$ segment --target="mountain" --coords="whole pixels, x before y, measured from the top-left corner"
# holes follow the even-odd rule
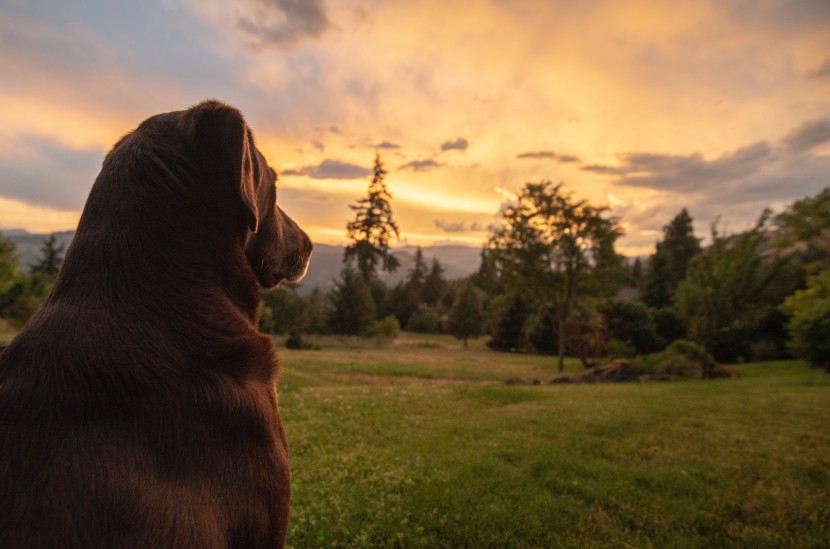
[[[437,258],[439,262],[444,268],[444,278],[448,280],[463,278],[477,271],[480,264],[480,248],[456,245],[438,245],[421,248],[427,269],[431,268],[433,258]],[[341,246],[334,246],[322,244],[315,244],[308,273],[298,288],[299,293],[307,293],[316,286],[325,291],[333,286],[343,267],[342,261],[345,248]],[[417,248],[413,246],[406,246],[392,250],[393,254],[400,262],[398,269],[392,273],[381,272],[380,277],[387,285],[392,286],[405,279],[414,266]]]
[[[3,235],[10,239],[15,243],[22,268],[27,271],[33,266],[39,262],[41,258],[41,254],[40,250],[44,242],[49,236],[49,234],[33,234],[21,229],[2,230]],[[74,231],[54,232],[58,245],[64,244],[64,253],[74,235]]]
[[[441,245],[422,248],[423,256],[428,270],[431,266],[433,258],[437,258],[444,268],[444,277],[448,280],[463,278],[478,270],[480,262],[480,248],[456,245]],[[332,287],[341,270],[344,247],[321,244],[315,244],[309,272],[297,289],[302,293],[308,293],[316,286],[325,292]],[[22,267],[27,270],[40,260],[40,249],[49,234],[32,234],[24,230],[13,229],[1,231],[16,244]],[[400,267],[393,273],[382,273],[381,279],[391,286],[406,278],[409,272],[414,266],[417,248],[413,246],[405,246],[394,250],[392,254],[400,260]],[[58,242],[67,247],[75,232],[73,231],[55,233]]]

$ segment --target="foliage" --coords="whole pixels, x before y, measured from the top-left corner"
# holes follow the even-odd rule
[[[436,306],[422,306],[411,315],[406,325],[406,330],[418,333],[443,333],[442,318],[442,309]]]
[[[335,282],[335,286],[332,290],[330,296],[332,307],[331,325],[334,332],[343,334],[364,336],[369,334],[372,329],[372,325],[375,319],[376,307],[368,284],[361,274],[349,265],[346,265],[341,272],[340,280]]]
[[[619,260],[612,248],[621,231],[613,220],[606,219],[603,215],[607,209],[594,207],[583,201],[576,201],[562,190],[562,184],[554,185],[549,182],[536,183],[529,183],[522,189],[516,201],[503,209],[501,222],[490,237],[489,245],[503,282],[513,293],[520,293],[540,302],[552,311],[556,318],[558,330],[559,367],[563,365],[566,340],[567,322],[576,301],[592,290],[597,291],[598,287],[590,284],[592,275],[599,275],[613,266],[619,266]]]
[[[437,258],[433,258],[430,270],[424,279],[423,286],[421,294],[422,302],[428,305],[435,305],[439,303],[445,294],[447,286],[444,276],[444,269]]]
[[[63,261],[62,255],[64,248],[63,244],[57,245],[56,235],[53,232],[44,242],[41,248],[42,257],[38,263],[32,266],[32,274],[39,274],[53,280],[57,276]]]
[[[469,281],[458,292],[449,313],[447,331],[455,337],[462,340],[466,348],[468,339],[477,337],[484,332],[485,313],[483,305],[484,301],[484,293]]]
[[[306,331],[307,318],[306,314],[309,304],[305,299],[296,293],[295,289],[289,286],[281,286],[273,289],[261,291],[263,309],[260,314],[260,330],[266,333],[283,334],[293,332],[300,333]]]
[[[377,153],[373,170],[374,175],[368,189],[368,195],[349,207],[355,212],[355,220],[347,224],[347,234],[352,243],[345,249],[344,261],[356,260],[358,270],[366,281],[375,280],[379,264],[384,271],[394,272],[400,263],[391,253],[389,249],[390,240],[399,236],[398,228],[392,217],[391,201],[392,197],[388,191],[384,179],[386,172]]]
[[[634,365],[640,373],[653,375],[658,377],[702,379],[708,377],[717,364],[713,357],[701,346],[688,340],[677,340],[671,344],[662,352],[642,356],[635,359]]]
[[[642,302],[636,301],[629,302],[617,300],[610,300],[600,308],[610,337],[622,342],[630,343],[636,354],[646,354],[656,352],[665,346],[665,342],[658,332],[656,323],[650,311]]]
[[[393,339],[399,336],[400,330],[400,326],[397,319],[393,316],[390,315],[380,320],[376,320],[372,324],[368,334],[369,336],[382,339]]]
[[[796,292],[787,298],[781,308],[790,318],[787,328],[791,337],[790,346],[795,354],[806,359],[814,366],[823,368],[830,373],[830,267],[808,277],[807,288]]]
[[[496,255],[486,247],[481,250],[481,259],[478,271],[471,276],[471,281],[489,297],[494,297],[500,293],[502,289],[496,264]]]
[[[700,243],[693,233],[692,219],[685,208],[663,229],[663,240],[657,243],[655,252],[650,258],[647,269],[642,278],[640,287],[642,300],[648,305],[655,308],[665,307],[674,303],[679,284],[685,278],[689,262],[700,253]]]
[[[516,352],[522,349],[523,328],[530,313],[530,307],[527,301],[521,296],[500,296],[492,301],[488,312],[491,338],[487,345],[491,348],[499,351]]]
[[[803,264],[822,261],[826,264],[830,263],[830,187],[827,187],[814,197],[809,197],[795,202],[783,212],[776,216],[775,222],[779,230],[776,240],[778,248],[793,250],[799,257]]]
[[[691,263],[685,280],[681,283],[678,293],[678,311],[688,327],[690,337],[715,355],[719,360],[733,362],[748,355],[746,344],[747,336],[756,328],[766,313],[777,306],[783,298],[771,291],[774,287],[773,283],[781,267],[780,261],[775,258],[763,258],[759,250],[765,236],[764,230],[768,216],[764,214],[753,229],[730,238],[718,233],[716,223],[712,227],[712,244],[707,251],[694,259]]]
[[[32,274],[26,274],[21,270],[14,243],[0,233],[0,317],[10,321],[17,327],[21,327],[40,307],[52,288],[62,260],[60,256],[63,247],[55,247],[55,238],[52,234],[41,249],[44,256],[34,268]]]

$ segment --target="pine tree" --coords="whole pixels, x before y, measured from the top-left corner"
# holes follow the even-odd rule
[[[432,264],[431,268],[424,281],[422,296],[422,301],[429,305],[435,305],[441,300],[446,290],[446,282],[443,277],[444,269],[437,258],[433,258]]]
[[[462,340],[465,347],[467,346],[468,338],[477,337],[483,333],[485,316],[483,306],[484,298],[481,291],[472,283],[468,281],[457,294],[449,314],[448,323],[448,330],[455,337]]]
[[[44,275],[53,280],[57,275],[63,261],[62,255],[64,248],[63,244],[58,245],[54,232],[46,239],[40,249],[42,257],[38,263],[32,266],[32,273]]]
[[[344,261],[356,260],[358,270],[367,282],[376,278],[379,264],[384,271],[391,272],[395,271],[399,265],[399,260],[392,255],[389,248],[390,241],[399,236],[398,228],[392,217],[391,201],[392,197],[388,191],[384,179],[386,172],[383,167],[380,156],[376,154],[373,179],[368,188],[368,195],[349,207],[356,212],[355,220],[347,224],[347,236],[353,241],[345,250]]]
[[[699,239],[694,236],[693,232],[692,219],[685,208],[669,223],[663,228],[664,236],[662,241],[657,243],[655,252],[651,257],[641,283],[641,299],[651,307],[658,308],[669,306],[674,303],[680,282],[685,279],[689,262],[700,253],[701,249]]]
[[[359,273],[350,265],[346,265],[341,273],[340,281],[335,282],[335,287],[331,290],[330,299],[333,308],[331,321],[333,332],[338,333],[356,335],[368,335],[376,315],[376,306],[371,294],[369,285]]]

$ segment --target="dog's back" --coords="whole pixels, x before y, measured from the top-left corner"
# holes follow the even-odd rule
[[[160,166],[150,166],[150,175],[133,171],[124,162],[143,168],[148,161],[134,158],[135,150],[117,146],[110,154],[88,200],[78,231],[49,300],[0,355],[0,548],[91,547],[235,547],[246,548],[282,546],[286,536],[289,493],[287,446],[278,412],[275,386],[277,369],[272,341],[256,331],[257,277],[246,260],[253,239],[236,210],[197,195],[171,191],[195,203],[170,204],[147,185]],[[185,131],[194,123],[185,116],[213,117],[198,124],[220,124],[239,112],[211,102],[150,127],[156,133]],[[175,219],[164,218],[167,212],[190,207],[202,216],[216,207],[215,223],[195,224],[184,211]],[[167,159],[166,170],[181,170],[178,183],[189,184],[200,175]],[[221,173],[198,189],[202,193],[221,193]],[[159,241],[165,227],[182,224],[177,233]],[[151,147],[139,129],[132,137],[142,147]],[[107,208],[126,211],[121,217],[107,214]],[[191,149],[174,153],[193,156]]]

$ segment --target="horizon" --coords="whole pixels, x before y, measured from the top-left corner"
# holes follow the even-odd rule
[[[264,155],[280,174],[279,203],[319,244],[344,245],[350,205],[366,194],[375,152],[381,154],[403,245],[484,245],[500,209],[526,182],[553,181],[596,206],[608,206],[625,231],[616,248],[629,257],[651,254],[664,226],[685,206],[694,220],[695,234],[707,241],[709,225],[717,219],[732,233],[751,226],[766,207],[778,212],[796,200],[817,194],[830,183],[830,5],[822,0],[700,1],[599,0],[589,3],[471,0],[450,5],[432,0],[380,2],[376,0],[249,0],[232,4],[218,0],[154,0],[126,7],[96,1],[80,6],[36,1],[0,5],[0,61],[6,76],[0,86],[0,229],[19,227],[38,234],[74,229],[103,157],[116,140],[153,114],[183,109],[213,96],[242,110]]]

